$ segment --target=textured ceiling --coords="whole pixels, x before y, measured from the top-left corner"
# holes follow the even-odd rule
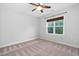
[[[7,6],[12,9],[13,7],[13,10],[17,11],[15,12],[20,12],[22,14],[26,14],[36,17],[41,17],[47,14],[52,13],[58,10],[60,10],[64,8],[68,8],[66,7],[73,5],[75,3],[45,3],[50,6],[52,7],[49,9],[45,9],[43,14],[42,12],[41,14],[41,12],[37,10],[33,12],[32,13],[33,6],[27,3],[9,3],[4,5]]]

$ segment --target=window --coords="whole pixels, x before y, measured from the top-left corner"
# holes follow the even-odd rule
[[[53,21],[50,21],[47,23],[48,33],[51,33],[51,34],[63,34],[63,18],[60,18],[60,19],[56,18],[56,20]],[[58,19],[58,20],[57,19]]]
[[[63,34],[63,20],[58,20],[56,21],[55,22],[55,34]]]
[[[53,29],[54,25],[53,22],[49,22],[48,25],[48,33],[53,33]]]

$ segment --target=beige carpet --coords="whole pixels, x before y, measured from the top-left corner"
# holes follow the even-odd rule
[[[79,54],[79,49],[77,48],[75,48],[64,45],[53,42],[45,40],[40,39],[36,39],[28,42],[25,42],[18,44],[10,46],[3,48],[0,49],[0,55],[3,56],[78,56]]]

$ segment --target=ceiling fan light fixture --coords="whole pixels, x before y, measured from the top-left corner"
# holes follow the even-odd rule
[[[36,7],[31,11],[34,12],[32,11],[38,10],[42,13],[43,13],[43,9],[47,9],[52,7],[50,6],[49,6],[43,3],[28,3],[34,6]]]
[[[43,7],[39,6],[38,5],[37,10],[42,10],[42,8]]]

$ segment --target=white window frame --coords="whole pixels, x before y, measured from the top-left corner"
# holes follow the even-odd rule
[[[52,35],[64,35],[64,25],[65,21],[64,23],[65,17],[63,20],[63,26],[55,26],[55,22],[57,21],[50,21],[54,23],[54,27],[53,25],[54,29],[53,27],[53,33],[48,33],[48,22],[46,22],[46,28],[47,32],[46,30],[47,34]],[[55,27],[63,27],[63,34],[56,34],[55,31]],[[50,27],[51,27],[51,26],[50,25]]]
[[[46,30],[47,28],[47,33],[48,33],[48,23],[47,21]],[[56,25],[52,26],[49,26],[49,27],[53,27],[54,29],[55,26]],[[54,30],[53,28],[53,33],[49,33],[50,34],[54,34]],[[52,23],[54,24],[54,22]]]

